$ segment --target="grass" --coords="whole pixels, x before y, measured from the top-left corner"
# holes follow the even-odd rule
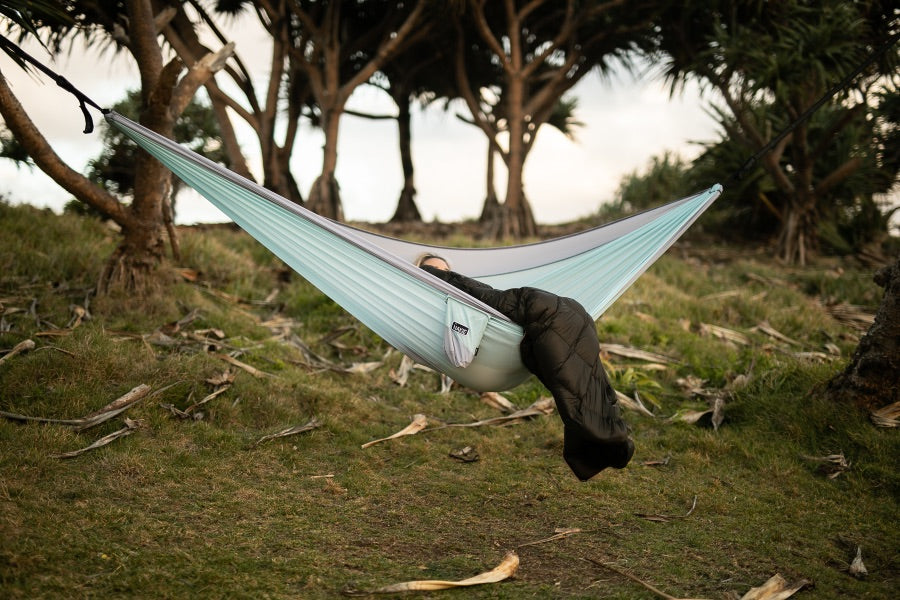
[[[674,596],[721,598],[740,596],[778,572],[791,581],[809,579],[815,587],[798,598],[894,598],[898,584],[898,433],[873,427],[864,413],[822,399],[823,384],[841,368],[861,333],[831,319],[822,300],[875,308],[881,296],[868,271],[828,260],[804,269],[783,268],[754,253],[679,245],[652,268],[598,323],[601,339],[667,355],[679,361],[662,370],[612,355],[608,358],[618,390],[653,395],[655,418],[626,413],[638,447],[631,466],[579,484],[561,459],[561,426],[556,414],[508,427],[433,430],[361,450],[361,444],[400,431],[417,412],[427,414],[432,425],[498,416],[478,396],[460,388],[440,395],[437,375],[416,370],[401,388],[388,375],[402,357],[296,275],[285,282],[282,266],[245,235],[228,229],[182,232],[183,266],[201,273],[199,284],[169,276],[149,298],[90,298],[91,319],[56,336],[38,335],[69,324],[73,305],[82,305],[117,237],[96,222],[0,204],[0,349],[34,338],[38,348],[0,364],[0,411],[54,418],[73,418],[92,412],[143,382],[160,392],[124,413],[142,424],[134,434],[70,460],[51,458],[52,454],[81,448],[123,426],[120,418],[81,433],[59,425],[0,420],[0,589],[6,598],[113,597],[336,598],[349,589],[369,590],[410,579],[462,579],[496,566],[508,550],[517,548],[522,563],[511,581],[463,590],[422,593],[423,598],[653,598],[651,591],[591,561],[609,562]],[[194,311],[200,316],[181,331],[221,330],[226,336],[221,349],[274,376],[260,379],[236,368],[232,387],[200,408],[201,419],[177,420],[162,404],[184,409],[213,391],[207,381],[230,366],[185,337],[177,345],[159,346],[146,336]],[[687,396],[678,380],[699,376],[707,389],[728,390],[724,423],[717,431],[665,418],[685,408],[705,409],[705,401]],[[297,348],[276,339],[262,321],[276,314],[292,320],[290,331],[334,365],[383,360],[385,364],[366,375],[307,368]],[[852,467],[831,480],[808,458],[843,453]],[[261,437],[315,417],[324,424],[311,432],[253,445]],[[524,407],[547,392],[533,379],[505,394]],[[702,333],[702,323],[738,330],[751,341],[741,346]],[[859,581],[845,571],[859,545],[870,576]],[[814,360],[795,356],[797,350],[822,352],[825,343],[836,344],[842,357]],[[462,464],[447,454],[470,444],[482,459]],[[799,344],[787,345],[754,328],[764,321]],[[536,545],[560,528],[579,528],[581,532]],[[263,300],[277,288],[276,304],[245,304],[228,299]],[[337,346],[326,339],[343,327]]]

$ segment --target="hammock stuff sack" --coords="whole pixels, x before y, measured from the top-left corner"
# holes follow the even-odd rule
[[[240,176],[112,111],[104,115],[109,124],[137,143],[292,268],[396,349],[477,391],[501,391],[514,387],[531,375],[520,361],[518,347],[523,335],[522,328],[492,308],[412,264],[425,252],[445,257],[453,269],[499,289],[528,286],[576,299],[595,320],[677,239],[722,192],[720,184],[687,198],[587,231],[539,243],[488,249],[438,248],[382,236],[324,218]]]

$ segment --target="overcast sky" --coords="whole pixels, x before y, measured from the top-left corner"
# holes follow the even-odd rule
[[[583,123],[574,142],[550,127],[543,127],[525,165],[525,190],[539,224],[564,222],[592,214],[612,197],[622,177],[636,170],[643,171],[652,157],[669,150],[691,159],[700,151],[695,142],[716,139],[716,127],[694,87],[672,99],[661,82],[619,75],[603,80],[591,73],[571,92],[579,98],[576,118]],[[480,130],[459,120],[454,113],[468,114],[461,102],[447,112],[437,107],[414,111],[412,127],[417,204],[425,220],[455,221],[479,216],[485,193],[486,139]],[[347,220],[384,222],[392,216],[403,184],[395,121],[374,121],[346,115],[342,117],[337,174]],[[82,135],[83,120],[75,98],[45,78],[25,74],[0,52],[0,68],[23,105],[59,155],[80,173],[89,159],[100,154],[100,134]],[[110,106],[138,85],[136,71],[125,54],[120,59],[76,46],[71,53],[50,65],[101,106]],[[37,170],[17,169],[8,161],[0,160],[0,194],[13,202],[25,202],[59,211],[70,196]],[[304,196],[321,168],[322,132],[305,125],[300,131],[291,166]],[[253,49],[268,49],[266,33],[243,26],[236,34],[237,51],[264,82],[267,78],[265,51],[254,53]],[[219,222],[228,219],[195,193],[178,197],[178,223]],[[396,113],[386,93],[364,86],[351,99],[349,108],[376,113]],[[258,165],[255,137],[247,130],[239,134],[251,165]],[[497,190],[502,200],[505,187],[505,171],[497,158]],[[39,47],[27,46],[32,55],[46,61],[46,55]],[[95,123],[103,120],[95,112]]]

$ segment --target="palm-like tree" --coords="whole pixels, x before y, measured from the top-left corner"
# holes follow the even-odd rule
[[[232,51],[230,45],[192,65],[182,77],[184,66],[179,59],[166,60],[156,29],[173,15],[172,10],[154,14],[151,0],[127,0],[123,6],[116,2],[79,2],[72,0],[56,6],[53,12],[41,13],[38,3],[30,2],[25,9],[3,12],[8,30],[25,35],[37,35],[54,50],[58,51],[64,42],[76,35],[84,35],[94,44],[112,41],[121,49],[126,49],[135,60],[141,77],[141,122],[162,135],[171,137],[177,118],[188,104],[196,91],[213,72],[222,66],[222,59]],[[122,239],[100,278],[98,288],[101,293],[115,286],[138,292],[151,287],[154,271],[164,258],[166,231],[177,255],[177,246],[171,211],[171,173],[144,151],[136,155],[133,202],[128,204],[69,167],[54,151],[51,144],[36,127],[0,72],[0,112],[8,128],[39,168],[75,197],[116,222],[122,228]]]

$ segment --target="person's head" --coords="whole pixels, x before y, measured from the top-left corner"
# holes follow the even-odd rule
[[[419,267],[428,266],[439,270],[446,271],[451,270],[449,264],[446,260],[439,256],[431,254],[424,254],[416,260],[416,265]]]

